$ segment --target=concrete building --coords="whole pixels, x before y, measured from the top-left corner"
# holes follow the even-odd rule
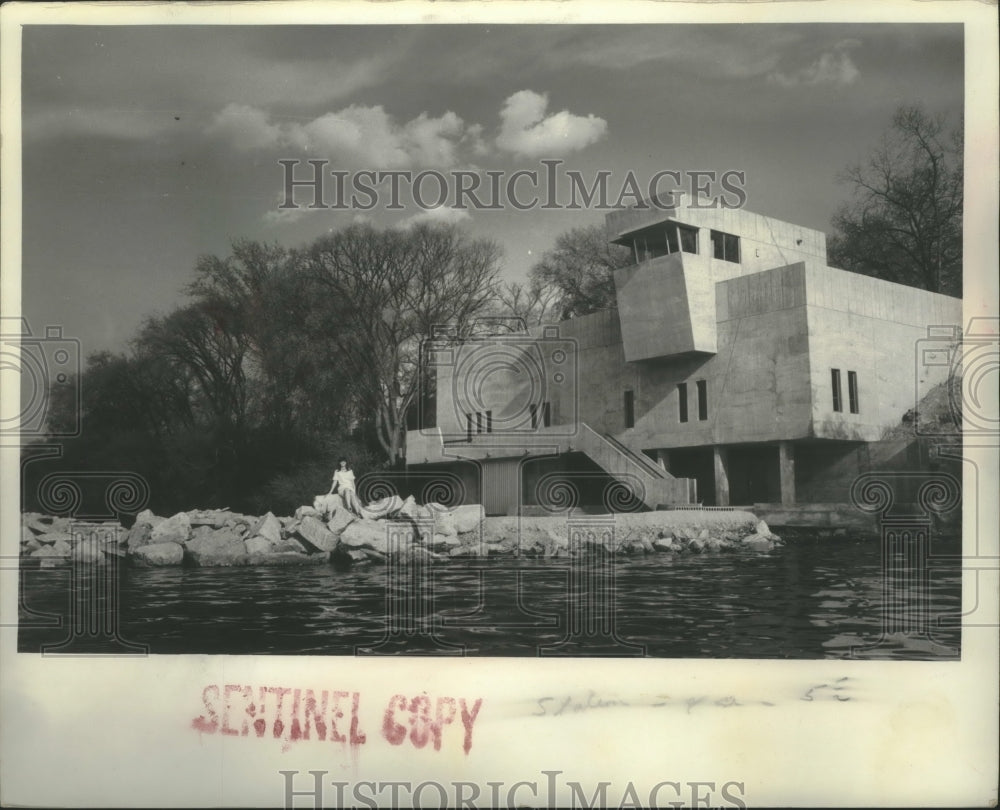
[[[490,514],[511,514],[535,506],[556,510],[573,504],[613,510],[697,503],[717,506],[847,500],[843,473],[866,471],[867,449],[914,406],[914,391],[945,379],[947,368],[922,366],[915,349],[930,327],[961,325],[961,300],[828,267],[824,233],[744,211],[678,205],[670,209],[626,209],[606,217],[614,242],[632,248],[636,263],[615,273],[617,308],[512,335],[435,345],[436,400],[421,429],[408,432],[407,464],[415,474],[437,473],[461,482],[465,501],[482,501]]]

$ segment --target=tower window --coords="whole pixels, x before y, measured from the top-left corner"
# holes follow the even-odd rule
[[[719,231],[711,230],[710,237],[713,248],[713,258],[736,263],[740,263],[740,237]]]
[[[831,369],[831,380],[833,407],[834,412],[842,412],[842,401],[841,378],[840,369]]]
[[[851,414],[859,414],[859,396],[857,374],[855,371],[848,371],[849,407]]]
[[[696,384],[697,388],[698,408],[698,417],[700,421],[706,421],[708,416],[707,384],[705,380],[699,380]]]
[[[624,419],[626,428],[633,428],[635,424],[634,393],[631,389],[624,392]]]
[[[688,404],[687,383],[679,383],[677,387],[678,395],[678,407],[679,421],[685,424],[688,420]]]

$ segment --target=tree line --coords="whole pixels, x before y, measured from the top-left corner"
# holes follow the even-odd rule
[[[168,314],[147,318],[126,352],[90,355],[82,377],[52,388],[48,426],[54,434],[69,433],[79,417],[81,435],[65,442],[58,468],[76,470],[128,470],[146,477],[156,510],[227,506],[248,511],[291,510],[328,486],[337,457],[349,457],[358,473],[402,464],[407,418],[427,377],[422,341],[439,325],[449,325],[458,338],[498,305],[501,249],[491,240],[473,239],[455,227],[419,226],[406,230],[382,230],[355,224],[298,250],[249,240],[236,242],[227,257],[206,256],[198,262],[183,305]],[[82,412],[77,414],[76,390],[82,395]],[[34,488],[26,481],[27,509]]]

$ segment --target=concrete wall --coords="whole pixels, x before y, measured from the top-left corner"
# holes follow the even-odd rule
[[[717,348],[715,309],[715,287],[707,258],[693,254],[675,253],[615,272],[615,283],[625,357],[630,362],[693,353],[714,353]]]
[[[916,405],[915,381],[918,373],[925,382],[924,391],[947,378],[947,367],[921,364],[919,342],[927,337],[928,326],[961,324],[961,300],[828,267],[807,266],[806,275],[814,435],[823,438],[873,441],[880,438],[885,428],[898,423],[901,415]],[[857,371],[859,386],[859,414],[849,413],[847,370]],[[831,368],[840,368],[843,400],[843,412],[833,411]]]
[[[796,438],[808,434],[812,414],[803,269],[788,268],[739,278],[717,285],[715,297],[718,350],[715,355],[683,357],[639,363],[626,363],[621,343],[589,347],[580,359],[582,397],[580,407],[581,417],[597,431],[611,433],[632,448],[677,447]],[[635,391],[636,423],[632,429],[624,428],[622,392],[628,387]],[[709,406],[707,421],[698,420],[696,382],[706,380]],[[688,382],[688,423],[680,423],[677,384]],[[565,333],[572,337],[575,320],[565,323]]]

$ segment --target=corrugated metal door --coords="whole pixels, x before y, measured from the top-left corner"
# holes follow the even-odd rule
[[[491,460],[484,462],[483,469],[482,497],[486,515],[516,515],[520,497],[519,458]]]

